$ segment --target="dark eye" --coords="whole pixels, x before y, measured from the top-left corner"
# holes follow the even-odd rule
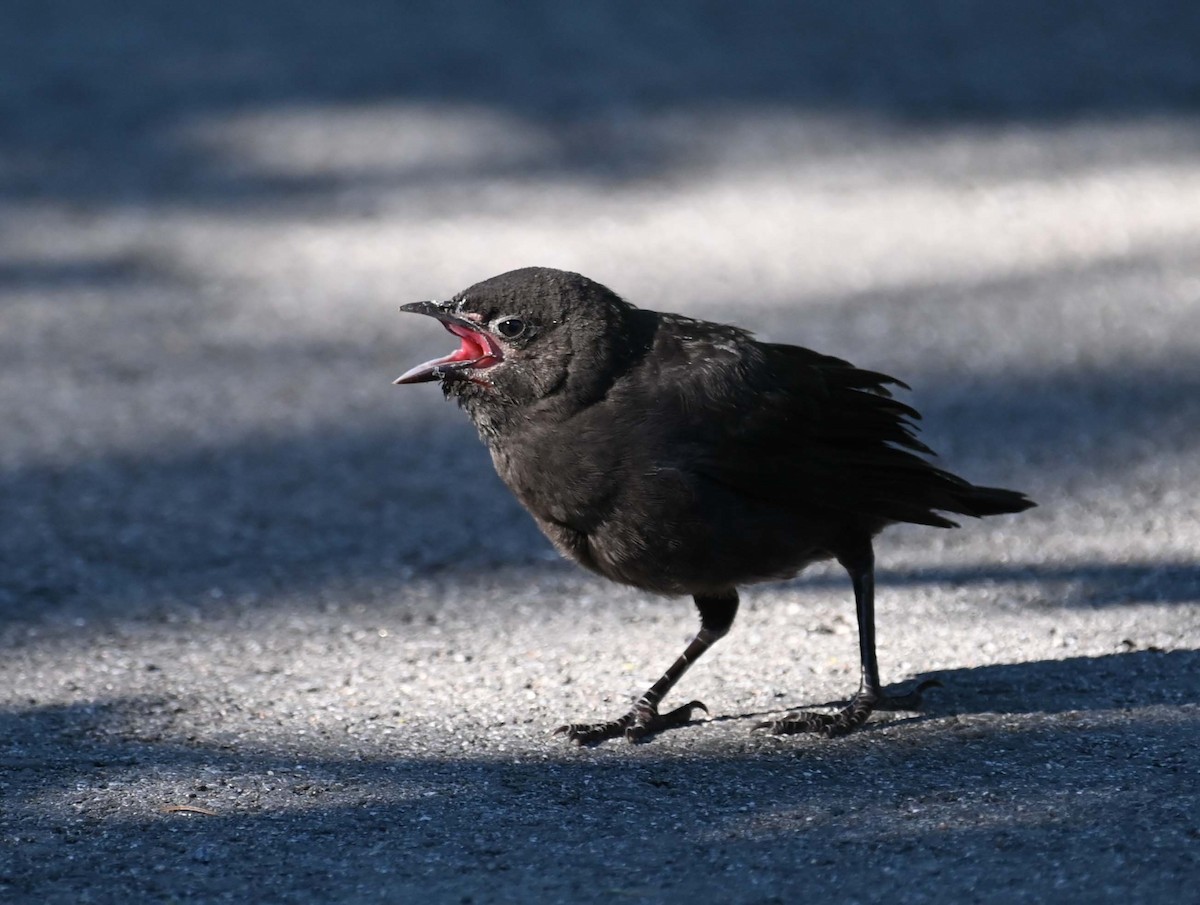
[[[498,321],[495,326],[496,332],[502,336],[509,339],[514,339],[520,336],[526,332],[527,326],[525,321],[516,317],[505,317]]]

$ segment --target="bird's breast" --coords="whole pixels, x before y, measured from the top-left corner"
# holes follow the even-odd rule
[[[488,445],[497,473],[526,509],[541,523],[551,524],[585,534],[594,528],[610,511],[618,481],[618,464],[608,451],[580,443],[568,434],[560,431],[530,430],[521,435],[503,436]]]

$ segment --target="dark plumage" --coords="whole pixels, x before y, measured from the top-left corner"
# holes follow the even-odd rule
[[[689,720],[697,701],[660,716],[657,705],[692,662],[731,627],[741,584],[792,576],[814,561],[835,558],[851,573],[858,613],[863,682],[848,706],[835,714],[798,713],[762,726],[778,733],[813,731],[834,736],[860,725],[874,709],[918,706],[921,689],[902,698],[886,698],[880,688],[874,642],[872,537],[896,521],[952,528],[944,513],[977,516],[1021,511],[1034,504],[1018,492],[969,484],[923,458],[931,451],[915,437],[916,411],[893,398],[888,387],[905,385],[897,380],[800,347],[758,342],[742,329],[634,307],[581,274],[529,267],[489,279],[442,303],[420,302],[401,309],[434,316],[463,341],[460,350],[407,371],[396,383],[439,380],[470,416],[491,453],[497,472],[560,552],[612,580],[663,594],[692,594],[701,614],[701,632],[665,675],[617,721],[561,727],[574,741],[592,742],[622,734],[631,739]]]

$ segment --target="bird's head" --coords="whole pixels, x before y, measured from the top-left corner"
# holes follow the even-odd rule
[[[529,404],[556,396],[585,403],[604,391],[625,345],[624,321],[632,307],[605,287],[578,274],[544,268],[526,268],[505,273],[472,286],[444,302],[426,301],[402,305],[400,311],[431,315],[460,341],[459,349],[413,367],[393,382],[400,384],[440,381],[446,393],[466,402],[491,402],[509,406]]]

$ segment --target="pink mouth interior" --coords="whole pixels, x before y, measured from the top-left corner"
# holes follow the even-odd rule
[[[451,363],[469,361],[474,362],[473,367],[478,368],[488,367],[502,360],[500,352],[485,334],[451,323],[443,323],[447,330],[460,338],[462,344],[460,348],[441,360],[444,363]]]
[[[461,346],[448,355],[425,362],[407,371],[393,382],[397,384],[417,383],[446,378],[445,367],[455,371],[485,369],[503,361],[503,353],[499,344],[486,333],[461,324],[443,321],[443,326],[461,340]],[[469,378],[478,382],[476,377]]]

